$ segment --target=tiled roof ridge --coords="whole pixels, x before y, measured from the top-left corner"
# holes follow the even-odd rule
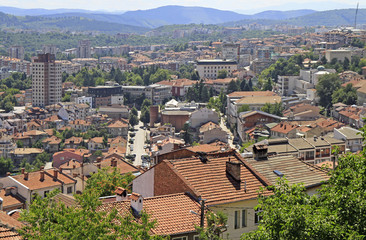
[[[180,192],[180,193],[167,194],[156,196],[146,197],[142,199],[147,200],[156,199],[163,198],[171,197],[180,196],[186,195],[188,194],[184,192]]]
[[[181,173],[177,170],[172,162],[172,160],[163,160],[170,169],[181,179],[184,183],[192,192],[192,193],[198,197],[202,196],[201,195],[190,183]]]
[[[66,174],[63,173],[58,170],[57,169],[59,175],[60,174],[61,174],[66,177],[75,182],[76,182],[76,180],[70,177]],[[55,177],[51,174],[47,172],[49,171],[45,170],[45,172],[44,170],[45,174],[52,178],[53,178]],[[64,185],[65,184],[61,179],[60,180],[58,176],[56,179],[56,181],[57,181]],[[49,169],[52,170],[57,170],[55,169]]]

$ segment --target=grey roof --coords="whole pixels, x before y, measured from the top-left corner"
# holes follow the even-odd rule
[[[325,136],[323,137],[325,141],[326,141],[332,145],[337,144],[344,144],[346,143],[342,140],[337,139],[333,137],[327,136]]]
[[[315,137],[313,138],[306,138],[305,140],[311,144],[312,145],[316,147],[329,146],[331,145],[326,141],[325,141],[323,137]]]
[[[299,150],[314,149],[314,147],[308,142],[303,139],[305,138],[297,138],[293,139],[289,139],[289,143],[294,147]]]
[[[338,131],[343,134],[346,138],[347,139],[358,139],[362,138],[362,135],[360,135],[362,132],[352,128],[348,127],[343,127],[339,129],[334,129],[337,131]]]
[[[284,175],[290,184],[294,184],[303,183],[305,187],[316,186],[321,183],[328,180],[329,178],[326,171],[314,165],[305,163],[299,160],[291,155],[280,155],[282,156],[269,157],[268,160],[257,161],[253,159],[246,159],[255,169],[273,184],[275,184],[279,176],[273,171],[278,171]]]

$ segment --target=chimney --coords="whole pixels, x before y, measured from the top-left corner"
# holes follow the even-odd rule
[[[253,151],[254,159],[257,160],[266,160],[268,156],[268,144],[257,144],[253,145]]]
[[[127,200],[127,193],[126,189],[122,188],[123,187],[118,187],[115,191],[116,196],[116,200],[117,202],[125,200]]]
[[[21,170],[21,174],[24,174],[25,172],[25,168],[22,168]]]
[[[75,178],[77,177],[77,173],[73,173],[72,177],[73,175],[73,178]]]
[[[241,164],[239,162],[235,162],[227,161],[226,164],[226,172],[237,181],[240,182],[241,180]]]
[[[44,166],[41,166],[40,169],[41,171],[44,170]]]
[[[101,169],[101,164],[99,162],[97,165],[98,170],[99,169]]]
[[[53,171],[53,180],[56,181],[58,177],[58,171],[59,170],[55,169]]]
[[[102,158],[101,157],[97,157],[97,161],[99,164],[102,160]]]
[[[6,176],[10,176],[11,174],[12,173],[8,172],[7,171]]]
[[[44,170],[41,170],[40,173],[40,181],[44,181],[45,174]]]
[[[6,187],[5,190],[5,196],[7,196],[11,194],[11,187]]]
[[[136,211],[139,215],[140,214],[143,208],[143,199],[141,195],[137,193],[132,193],[130,196],[131,202],[131,206],[135,212]]]
[[[24,180],[28,180],[28,177],[29,173],[28,172],[24,172],[23,176],[24,174]]]

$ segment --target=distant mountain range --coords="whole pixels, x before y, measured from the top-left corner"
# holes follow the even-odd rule
[[[24,9],[8,7],[0,7],[0,12],[6,13],[19,16],[40,16],[49,18],[80,17],[101,21],[122,24],[144,27],[153,28],[165,25],[199,23],[206,24],[215,24],[238,21],[244,19],[265,19],[278,20],[301,16],[316,12],[317,11],[311,10],[273,11],[266,11],[251,15],[240,14],[232,11],[225,11],[211,8],[199,7],[167,6],[146,10],[128,11],[122,14],[102,13],[76,9],[58,9],[54,10],[38,9]]]
[[[71,31],[69,32],[78,31],[99,31],[99,32],[112,34],[117,33],[145,33],[150,29],[141,27],[115,23],[104,22],[80,17],[48,18],[43,17],[39,16],[28,16],[22,17],[6,14],[0,12],[0,28],[13,28],[35,30],[52,30]]]
[[[0,27],[16,27],[28,29],[58,29],[74,31],[99,31],[109,33],[119,32],[126,33],[143,33],[147,31],[161,26],[193,23],[200,24],[217,24],[227,26],[235,26],[248,23],[256,22],[268,25],[276,23],[279,24],[287,24],[301,26],[316,26],[320,25],[331,26],[337,26],[344,25],[353,26],[355,13],[355,9],[346,9],[316,12],[316,11],[307,9],[286,11],[266,11],[251,15],[240,14],[232,11],[225,11],[211,8],[197,7],[169,6],[166,6],[148,10],[128,11],[121,14],[116,14],[75,9],[58,9],[54,10],[38,9],[24,9],[8,7],[0,7],[0,12],[13,13],[13,15],[3,14],[0,15]],[[358,13],[358,24],[366,23],[366,9],[360,9]]]

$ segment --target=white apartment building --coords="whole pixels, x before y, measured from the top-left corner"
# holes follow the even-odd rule
[[[34,60],[32,68],[32,103],[33,107],[42,107],[59,103],[61,101],[62,93],[62,80],[61,63],[55,60],[55,55],[51,54],[40,54],[37,59]]]
[[[226,70],[228,74],[228,76],[231,76],[232,72],[237,70],[237,62],[234,60],[217,59],[213,59],[211,60],[198,60],[197,62],[197,66],[196,68],[199,74],[200,78],[216,79],[219,71],[222,70]]]

